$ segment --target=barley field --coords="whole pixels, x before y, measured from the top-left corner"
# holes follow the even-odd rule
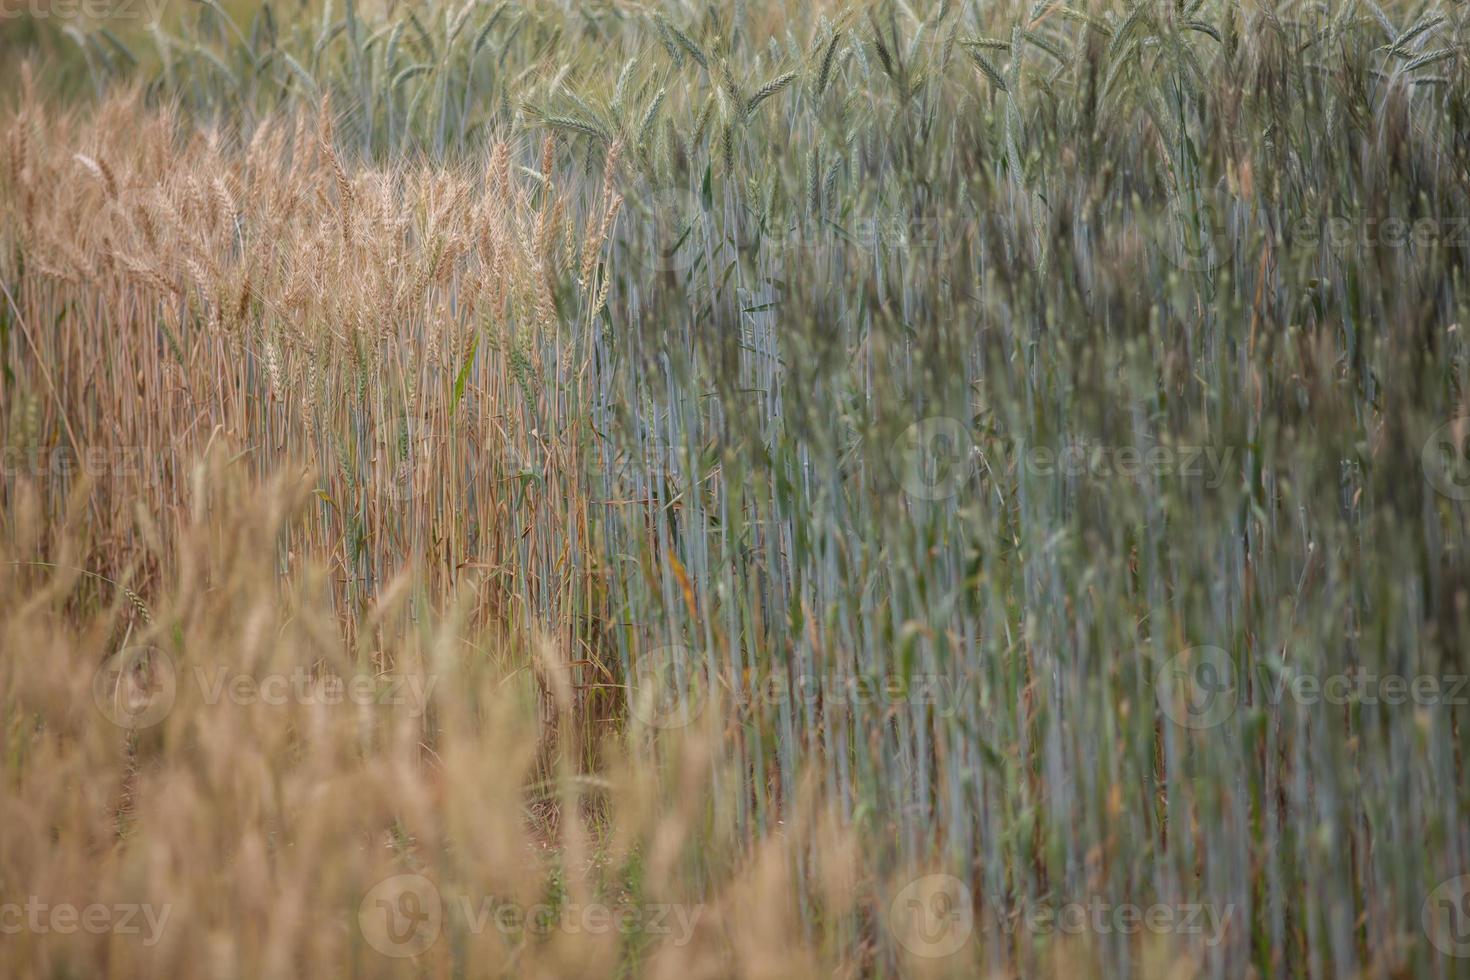
[[[417,0],[0,0],[0,975],[11,977],[1244,978],[1470,978],[1470,8],[1454,0],[811,0]]]

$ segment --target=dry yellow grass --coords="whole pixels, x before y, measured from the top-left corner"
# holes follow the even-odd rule
[[[834,886],[826,897],[839,910],[856,903],[854,851],[830,822],[795,826],[742,873],[733,836],[709,822],[707,786],[719,759],[705,735],[692,733],[661,767],[612,750],[602,779],[578,779],[565,758],[553,763],[550,780],[536,778],[536,760],[552,727],[538,720],[538,687],[498,635],[468,627],[463,612],[432,624],[408,613],[404,588],[391,589],[365,613],[373,644],[346,645],[322,587],[328,570],[314,567],[276,589],[272,541],[301,516],[309,486],[290,476],[251,489],[226,454],[215,452],[191,474],[197,513],[177,533],[176,564],[139,614],[119,590],[92,604],[73,552],[57,539],[58,567],[35,567],[12,559],[39,545],[39,499],[23,480],[0,564],[0,645],[28,655],[0,657],[0,700],[10,727],[0,806],[0,874],[6,906],[0,968],[6,976],[589,976],[614,974],[634,942],[652,976],[813,975],[821,971],[801,945],[788,868],[795,854],[821,855]],[[695,858],[732,869],[719,882],[689,875]],[[406,901],[432,918],[384,920]]]

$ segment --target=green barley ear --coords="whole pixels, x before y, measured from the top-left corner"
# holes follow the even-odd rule
[[[660,13],[655,15],[661,26],[669,32],[674,40],[696,60],[707,73],[709,69],[709,61],[708,57],[701,47],[687,34],[670,21],[667,17]]]
[[[751,115],[760,104],[789,86],[797,78],[797,73],[793,71],[784,74],[766,83],[751,97],[746,106],[746,116]]]
[[[1459,52],[1458,48],[1448,47],[1428,53],[1417,58],[1405,65],[1403,69],[1404,73],[1412,72],[1420,68],[1443,61],[1456,56]]]
[[[662,17],[655,17],[654,22],[658,39],[677,68],[682,68],[684,63],[684,56],[683,51],[676,41]]]
[[[1104,97],[1109,96],[1118,80],[1126,77],[1125,70],[1134,60],[1134,55],[1140,48],[1140,42],[1135,40],[1127,42],[1118,58],[1110,55],[1108,69],[1103,81],[1102,92]]]
[[[622,118],[628,85],[636,59],[629,58],[620,72],[615,84],[613,95],[610,105],[614,118]]]
[[[579,111],[582,118],[593,122],[606,131],[609,127],[600,119],[600,113],[574,91],[564,85],[560,86],[562,93]]]
[[[942,76],[947,70],[952,60],[954,47],[958,39],[958,27],[952,27],[945,36],[941,50],[938,68],[938,73]]]
[[[696,146],[702,143],[712,117],[716,100],[715,94],[711,94],[706,100],[697,118],[695,128],[690,141],[691,146]]]
[[[721,146],[723,163],[727,173],[733,172],[734,166],[734,124],[727,121],[722,128]]]
[[[1113,35],[1109,50],[1109,60],[1116,58],[1122,50],[1133,30],[1145,16],[1143,4],[1137,4],[1132,6],[1122,23]]]
[[[1018,188],[1024,185],[1024,178],[1020,146],[1023,139],[1021,118],[1016,96],[1020,93],[1020,76],[1022,60],[1022,29],[1018,26],[1013,28],[1011,46],[1011,58],[1007,83],[1008,98],[1005,107],[1005,136],[1007,159],[1012,178]]]
[[[507,7],[507,3],[501,2],[478,32],[473,42],[471,50],[473,54],[478,54],[488,39],[490,33]],[[269,10],[268,6],[263,9]]]
[[[732,114],[740,112],[746,105],[746,100],[727,59],[722,58],[718,64],[722,90],[730,101],[730,110]]]
[[[809,214],[814,215],[820,213],[819,158],[819,147],[814,147],[807,158],[806,185],[807,207]]]
[[[612,137],[606,130],[597,124],[573,117],[548,115],[543,117],[545,123],[552,128],[584,134],[609,145],[612,141]]]
[[[666,89],[661,87],[643,115],[639,125],[637,136],[637,142],[639,146],[646,146],[656,123],[666,95]]]
[[[967,44],[966,51],[972,60],[993,86],[1003,92],[1009,92],[1008,87],[998,68],[981,54],[978,48]]]
[[[867,46],[861,42],[853,44],[850,48],[853,56],[856,61],[865,81],[871,77],[871,66],[867,56]]]
[[[816,87],[816,94],[819,99],[824,92],[828,84],[833,66],[837,47],[842,36],[842,32],[835,32],[827,47],[819,69]]]
[[[1068,5],[1058,8],[1058,13],[1062,18],[1083,24],[1109,38],[1113,37],[1113,29],[1106,21],[1081,9]]]
[[[896,77],[896,71],[893,58],[884,40],[882,29],[877,20],[876,14],[870,9],[869,14],[870,24],[874,32],[874,47],[879,59],[880,66],[884,72],[892,78]]]
[[[1398,35],[1389,48],[1388,53],[1390,57],[1401,55],[1407,50],[1407,46],[1426,31],[1441,24],[1446,19],[1444,15],[1436,15],[1421,20],[1410,28]]]
[[[962,42],[968,49],[977,49],[1003,51],[1010,51],[1011,43],[1006,40],[981,36],[965,37]]]
[[[1069,55],[1060,44],[1037,31],[1027,30],[1022,33],[1028,43],[1050,55],[1058,61],[1066,64],[1069,60]]]
[[[823,206],[828,214],[835,211],[834,205],[836,184],[843,161],[839,159],[830,166],[823,183]]]

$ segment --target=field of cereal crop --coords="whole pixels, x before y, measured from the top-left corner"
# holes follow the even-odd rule
[[[1375,978],[1470,977],[1470,9],[1452,0],[1039,0],[359,2],[336,0],[0,0],[0,973],[8,977]]]

